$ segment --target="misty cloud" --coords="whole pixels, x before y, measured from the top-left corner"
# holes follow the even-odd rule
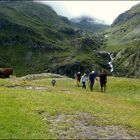
[[[85,16],[95,17],[104,21],[109,24],[111,24],[116,17],[120,14],[128,10],[134,5],[140,2],[138,1],[39,1],[42,3],[49,5],[56,11],[58,15],[61,15],[69,18],[69,19],[80,16],[87,15]]]

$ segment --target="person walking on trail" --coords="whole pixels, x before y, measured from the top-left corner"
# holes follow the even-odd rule
[[[102,72],[99,76],[100,80],[101,92],[105,92],[106,91],[107,77],[106,70],[102,70]]]
[[[90,91],[93,91],[93,89],[95,78],[97,81],[95,71],[92,71],[89,75],[89,81],[90,87]]]
[[[81,74],[79,71],[76,75],[76,85],[79,86],[80,86]]]
[[[82,85],[82,89],[86,89],[86,83],[87,77],[85,72],[84,74],[81,78]]]

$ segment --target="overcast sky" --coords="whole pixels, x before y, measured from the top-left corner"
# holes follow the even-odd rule
[[[116,17],[120,14],[128,10],[134,5],[138,3],[140,3],[140,1],[39,1],[41,2],[51,6],[57,13],[58,14],[66,17],[71,18],[83,15],[87,15],[93,17],[95,17],[104,21],[108,24],[111,24]]]

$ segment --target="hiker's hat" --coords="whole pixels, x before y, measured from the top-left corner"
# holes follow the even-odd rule
[[[95,71],[92,71],[92,73],[95,73]]]

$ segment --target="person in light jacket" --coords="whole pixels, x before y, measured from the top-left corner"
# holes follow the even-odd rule
[[[86,85],[87,77],[85,72],[84,74],[81,78],[82,85],[82,89],[86,89]]]

